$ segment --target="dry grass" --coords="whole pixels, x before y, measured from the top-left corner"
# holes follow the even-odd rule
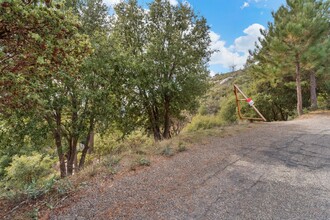
[[[316,115],[323,115],[330,116],[330,110],[318,110],[310,112],[308,114],[304,114],[301,116],[295,119],[298,120],[303,119],[307,119],[315,116]]]

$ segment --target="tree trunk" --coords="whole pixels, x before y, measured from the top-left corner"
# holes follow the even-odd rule
[[[69,138],[69,152],[67,160],[67,175],[73,175],[74,168],[74,164],[77,152],[77,147],[78,139],[76,137],[73,137]]]
[[[313,71],[311,71],[310,76],[310,96],[311,106],[311,110],[316,110],[318,107],[317,101],[317,97],[316,88],[317,88],[315,72]]]
[[[94,148],[94,132],[93,130],[90,136],[89,142],[89,146],[88,153],[91,154],[93,152]]]
[[[61,125],[61,115],[60,111],[56,111],[56,114],[54,115],[56,123],[56,127],[54,128],[53,133],[57,151],[58,156],[60,165],[60,174],[61,178],[63,178],[67,175],[66,170],[65,157],[63,151],[62,144]],[[49,122],[50,124],[50,121]]]
[[[159,117],[157,107],[151,107],[153,106],[149,107],[149,118],[151,125],[152,129],[151,127],[154,136],[154,140],[157,141],[161,141],[162,139],[162,137],[159,126]]]
[[[164,118],[164,129],[163,136],[165,139],[169,139],[171,137],[170,132],[171,123],[170,120],[170,100],[168,96],[165,96],[164,111],[165,109]]]
[[[82,153],[79,163],[79,168],[78,168],[79,170],[83,169],[85,162],[86,156],[88,152],[89,148],[89,144],[88,141],[87,141],[82,152]]]
[[[296,55],[296,82],[297,98],[297,112],[300,117],[303,113],[302,102],[302,97],[301,80],[301,71],[300,66],[299,55]]]
[[[84,145],[84,149],[83,149],[81,157],[79,163],[79,170],[80,170],[84,167],[86,156],[89,151],[90,147],[93,143],[94,129],[94,119],[92,118],[90,118],[90,121],[88,133],[86,137],[86,139]]]
[[[71,130],[67,137],[69,149],[68,153],[67,164],[67,175],[73,175],[74,171],[74,169],[78,169],[76,168],[78,167],[73,165],[77,165],[77,147],[79,136],[79,132],[78,113],[78,106],[76,96],[72,95],[71,106],[72,104],[71,123]],[[75,94],[74,91],[72,94]]]

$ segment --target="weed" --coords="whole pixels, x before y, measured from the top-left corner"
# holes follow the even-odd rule
[[[112,167],[116,165],[120,162],[121,158],[117,156],[112,156],[107,158],[106,158],[102,161],[102,165],[108,168],[114,168]]]
[[[162,150],[161,154],[165,156],[170,157],[174,155],[173,149],[168,145]]]
[[[38,208],[34,208],[29,214],[28,212],[29,217],[34,220],[37,220],[39,215],[39,209]]]
[[[150,166],[150,160],[147,159],[147,158],[141,157],[143,158],[140,158],[138,162],[140,166]]]
[[[183,152],[187,150],[185,144],[181,142],[179,142],[178,147],[178,152]]]
[[[137,149],[136,154],[141,155],[146,155],[146,152],[142,150],[138,150]]]
[[[73,190],[73,186],[71,182],[71,181],[66,178],[60,180],[58,180],[55,185],[55,188],[58,194],[59,193],[60,195],[64,195],[69,193]]]

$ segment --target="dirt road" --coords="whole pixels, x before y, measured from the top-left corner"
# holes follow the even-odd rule
[[[90,193],[70,207],[52,212],[51,219],[330,219],[330,114],[316,114],[304,119],[300,119],[288,122],[254,124],[239,136],[234,136],[222,138],[212,138],[207,145],[193,147],[185,152],[175,155],[172,159],[160,162],[140,172],[126,176],[112,182],[101,192]]]

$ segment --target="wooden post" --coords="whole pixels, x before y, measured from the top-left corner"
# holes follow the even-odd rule
[[[241,111],[240,101],[246,101],[248,98],[238,86],[234,84],[234,91],[236,99],[236,103],[238,108],[238,114],[240,119],[257,120],[262,121],[262,120],[266,122],[267,120],[265,118],[254,105],[251,105],[251,106],[260,117],[261,118],[247,118],[242,116]],[[245,99],[239,99],[238,95],[238,91],[244,98]]]

